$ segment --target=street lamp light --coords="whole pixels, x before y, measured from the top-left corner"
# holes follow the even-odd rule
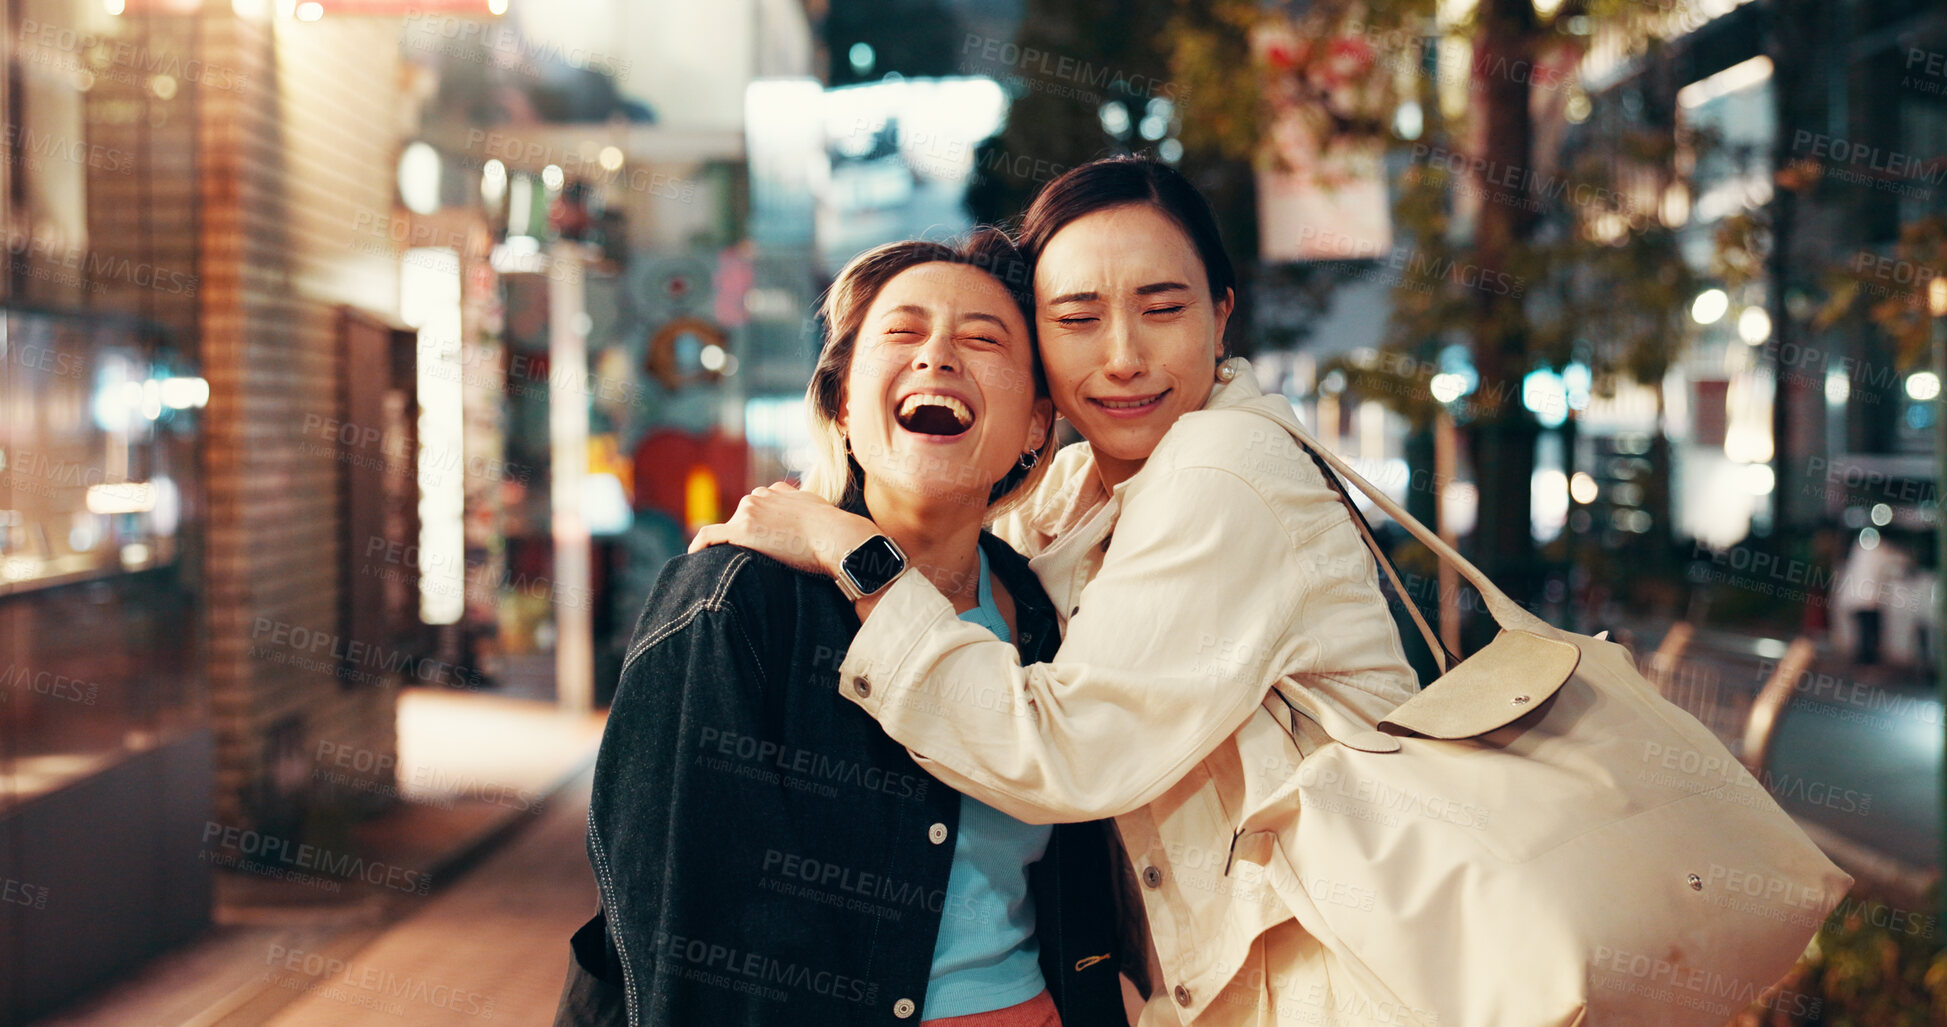
[[[1728,312],[1729,298],[1723,289],[1712,288],[1699,293],[1692,303],[1690,314],[1692,318],[1697,324],[1706,326],[1717,322]]]

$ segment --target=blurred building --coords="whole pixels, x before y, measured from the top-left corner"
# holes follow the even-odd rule
[[[1941,387],[1925,347],[1931,284],[1947,272],[1942,253],[1909,244],[1947,224],[1947,103],[1942,102],[1943,77],[1926,68],[1947,66],[1947,12],[1916,0],[1878,0],[1851,6],[1754,2],[1732,7],[1674,41],[1655,62],[1621,69],[1596,104],[1610,116],[1659,121],[1702,135],[1686,180],[1659,199],[1663,221],[1676,229],[1703,287],[1688,305],[1693,336],[1665,384],[1673,415],[1672,510],[1679,536],[1718,552],[1736,546],[1780,554],[1805,566],[1809,627],[1824,629],[1848,652],[1881,651],[1901,663],[1919,662],[1938,641],[1930,610],[1939,566],[1932,532],[1940,514],[1934,433]],[[1847,597],[1844,578],[1869,564],[1870,595]],[[1902,342],[1883,317],[1893,310],[1919,327]]]
[[[30,680],[75,680],[85,698],[13,687],[0,714],[0,876],[30,883],[61,903],[59,915],[16,917],[0,944],[0,1009],[37,1009],[195,929],[209,917],[210,867],[197,856],[209,825],[291,830],[308,812],[309,747],[322,737],[378,752],[390,749],[397,666],[353,655],[343,606],[349,537],[343,502],[354,451],[340,446],[350,324],[394,318],[400,275],[388,245],[359,245],[359,217],[391,208],[402,83],[395,23],[363,19],[307,24],[247,5],[50,3],[11,5],[5,83],[7,272],[5,545],[0,617],[9,666]],[[162,393],[176,377],[193,383],[180,409]]]
[[[0,0],[8,56],[0,80],[0,219],[8,238],[0,328],[0,874],[0,1021],[31,1016],[200,929],[211,917],[215,869],[239,837],[257,852],[344,839],[348,823],[396,799],[396,695],[404,685],[549,695],[563,665],[584,704],[662,560],[681,549],[686,521],[715,518],[749,473],[738,362],[768,329],[807,368],[802,317],[814,285],[807,267],[753,255],[745,228],[745,87],[758,77],[809,75],[814,49],[807,10],[795,1],[579,5],[575,15],[505,4],[151,0]]]
[[[1857,640],[1838,594],[1847,567],[1881,544],[1902,555],[1868,577],[1879,592],[1907,596],[1896,611],[1873,599],[1889,626],[1888,651],[1909,662],[1922,656],[1937,565],[1931,533],[1939,512],[1934,433],[1941,385],[1924,352],[1928,289],[1947,272],[1937,241],[1947,220],[1947,56],[1947,14],[1921,0],[1879,0],[1855,4],[1705,1],[1665,6],[1648,57],[1630,48],[1632,33],[1599,17],[1570,17],[1559,30],[1580,36],[1570,66],[1532,71],[1536,122],[1534,190],[1560,194],[1580,157],[1603,163],[1602,189],[1549,231],[1601,231],[1607,203],[1648,229],[1668,232],[1696,290],[1685,295],[1673,366],[1660,382],[1593,389],[1589,365],[1571,356],[1561,371],[1535,370],[1521,384],[1520,398],[1540,423],[1531,515],[1537,542],[1555,544],[1557,567],[1613,566],[1614,580],[1593,582],[1601,592],[1666,565],[1736,549],[1796,568],[1790,590],[1810,598],[1807,629],[1833,628],[1844,646]],[[1475,388],[1466,344],[1442,338],[1419,353],[1384,354],[1402,257],[1413,260],[1412,239],[1388,246],[1352,228],[1360,219],[1297,212],[1266,207],[1265,261],[1303,260],[1266,273],[1252,328],[1269,338],[1303,324],[1301,340],[1255,358],[1268,387],[1287,392],[1326,437],[1373,469],[1370,476],[1430,517],[1433,490],[1408,488],[1414,473],[1433,464],[1431,446],[1400,416],[1317,368],[1349,355],[1416,379],[1443,404]],[[1448,521],[1463,534],[1474,521],[1474,490],[1463,478],[1438,489]],[[1400,145],[1382,177],[1396,186],[1429,147]],[[1417,102],[1395,112],[1395,134],[1410,142],[1423,127]],[[1530,317],[1561,317],[1551,296],[1530,299]],[[1885,326],[1889,309],[1909,314],[1904,342]],[[1633,136],[1656,143],[1626,157],[1615,140]],[[1751,589],[1730,596],[1759,614],[1765,597]],[[1439,76],[1442,87],[1465,91],[1469,75]],[[1612,312],[1593,309],[1568,320],[1599,324]],[[1575,348],[1604,344],[1580,327]],[[1456,211],[1478,202],[1457,190]],[[1307,288],[1325,297],[1314,310]]]

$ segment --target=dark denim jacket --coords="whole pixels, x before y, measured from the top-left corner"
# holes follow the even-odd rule
[[[917,1025],[942,916],[977,914],[944,906],[961,795],[928,776],[866,713],[837,694],[838,669],[859,624],[852,606],[828,578],[800,573],[747,549],[721,545],[668,563],[635,628],[596,766],[587,840],[603,911],[579,932],[557,1022],[651,1025]],[[1030,870],[1043,972],[1066,1027],[1126,1026],[1118,977],[1109,824],[1102,821],[1056,827],[1045,857]],[[1051,658],[1058,644],[1055,613],[1024,559],[998,539],[982,533],[991,569],[1015,600],[1018,644],[1027,663]]]

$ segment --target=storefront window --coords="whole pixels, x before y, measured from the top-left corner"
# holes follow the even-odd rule
[[[5,23],[8,60],[0,77],[0,220],[7,246],[0,281],[0,814],[160,744],[205,721],[199,588],[202,507],[198,432],[210,391],[195,362],[198,305],[195,99],[203,88],[224,88],[194,56],[195,14],[177,6],[110,14],[110,6],[73,0],[16,0]]]

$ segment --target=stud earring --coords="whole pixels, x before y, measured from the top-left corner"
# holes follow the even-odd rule
[[[1218,366],[1216,373],[1216,379],[1220,382],[1229,383],[1236,377],[1237,372],[1235,367],[1226,362]]]

